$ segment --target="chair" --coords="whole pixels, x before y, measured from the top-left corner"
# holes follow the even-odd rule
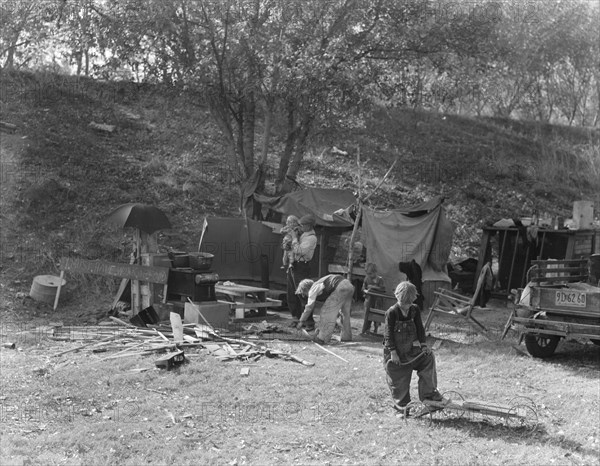
[[[489,284],[489,278],[493,277],[490,264],[486,263],[481,270],[473,296],[470,298],[453,291],[441,288],[434,292],[435,299],[429,313],[424,326],[426,332],[427,331],[436,313],[444,314],[462,318],[466,320],[476,331],[487,338],[487,328],[472,315],[474,310],[482,310],[487,309],[477,305],[481,294],[483,293],[487,279]]]
[[[365,311],[362,334],[370,327],[370,322],[385,323],[385,314],[388,309],[398,301],[393,295],[371,291],[365,291]],[[376,302],[376,298],[380,298],[380,302],[383,304],[382,309],[372,306],[372,303]]]

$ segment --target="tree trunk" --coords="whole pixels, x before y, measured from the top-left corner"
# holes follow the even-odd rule
[[[244,115],[242,125],[242,141],[244,161],[244,176],[247,177],[252,173],[255,168],[254,165],[254,153],[255,131],[256,106],[254,92],[250,91],[246,99],[244,99],[243,110]]]
[[[303,158],[306,150],[306,147],[312,119],[309,115],[305,115],[301,124],[300,127],[295,150],[294,155],[287,172],[287,176],[293,179],[296,179]]]
[[[230,120],[227,116],[223,114],[222,107],[214,103],[209,103],[213,119],[218,125],[224,137],[226,146],[228,150],[228,158],[231,162],[231,167],[223,166],[219,168],[222,170],[227,170],[227,179],[229,180],[231,175],[234,173],[229,173],[235,171],[237,165],[236,160],[237,151],[236,148],[236,142],[234,137],[233,128]],[[238,178],[235,175],[234,178]]]
[[[5,59],[4,68],[7,69],[12,69],[14,66],[14,51],[15,47],[11,46],[8,51],[6,61]]]
[[[292,101],[288,102],[287,117],[287,135],[284,150],[280,159],[276,183],[276,189],[277,193],[281,192],[284,186],[285,179],[287,174],[294,148],[297,130],[295,123],[295,115]]]
[[[273,115],[273,111],[272,104],[267,104],[264,123],[263,138],[262,147],[258,162],[258,167],[262,169],[266,165],[268,153],[272,130]]]
[[[81,75],[82,63],[82,55],[81,51],[76,51],[74,52],[76,63],[76,75],[79,77]]]

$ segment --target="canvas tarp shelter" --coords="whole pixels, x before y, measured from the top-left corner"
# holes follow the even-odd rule
[[[281,234],[276,233],[273,228],[261,222],[249,219],[209,217],[205,220],[201,238],[200,251],[210,253],[214,255],[212,266],[213,271],[219,274],[221,280],[259,282],[267,286],[267,271],[270,280],[282,284],[286,282],[285,272],[280,268],[282,264]]]
[[[441,199],[434,199],[421,205],[384,212],[377,212],[369,208],[363,208],[361,238],[367,249],[367,261],[376,263],[380,273],[384,278],[388,291],[392,291],[402,277],[398,267],[399,262],[415,259],[422,269],[424,281],[439,283],[451,282],[445,270],[452,242],[452,227],[445,214]],[[259,282],[265,284],[267,268],[270,284],[286,285],[285,271],[281,269],[282,259],[280,224],[276,224],[241,218],[208,218],[205,223],[200,250],[214,254],[213,268],[220,276],[222,280]],[[322,226],[316,229],[321,243],[316,253],[320,260],[314,261],[312,275],[315,279],[327,273],[326,254],[320,252],[322,244],[327,244],[327,234],[337,234],[341,231],[348,231],[352,225],[351,221],[332,213],[349,201],[354,203],[354,196],[348,190],[326,209],[315,193],[329,195],[338,190],[321,190],[312,188],[310,193],[299,196],[300,191],[273,202],[273,206],[283,214],[301,216],[308,212],[313,213]],[[322,225],[332,221],[334,226]]]
[[[266,285],[267,277],[265,277],[268,267],[268,279],[271,284],[286,285],[286,272],[282,269],[281,224],[238,218],[208,218],[205,222],[202,235],[200,251],[214,253],[213,268],[223,280],[234,280],[260,282]],[[325,251],[329,236],[351,229],[353,224],[347,212],[356,202],[352,191],[336,189],[311,188],[272,198],[254,193],[255,200],[273,211],[282,215],[284,220],[287,215],[303,216],[307,214],[314,214],[317,224],[315,230],[320,241],[314,256],[318,258],[312,264],[312,275],[316,278],[327,273]]]
[[[342,189],[308,188],[276,197],[270,197],[254,193],[254,199],[265,207],[283,216],[283,222],[288,215],[293,215],[300,217],[309,214],[314,215],[318,226],[329,227],[351,228],[353,224],[347,213],[349,207],[353,206],[356,202],[355,196],[351,191]]]
[[[385,279],[386,290],[392,291],[402,278],[398,262],[408,262],[413,259],[421,266],[424,281],[451,283],[446,268],[452,245],[453,227],[446,217],[441,198],[436,198],[418,206],[396,209],[392,211],[378,212],[366,207],[363,208],[362,223],[363,232],[362,238],[365,243],[367,254],[367,261],[377,264],[379,274]]]

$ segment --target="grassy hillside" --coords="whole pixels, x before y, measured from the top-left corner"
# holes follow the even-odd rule
[[[239,216],[237,190],[228,177],[221,138],[199,97],[184,91],[144,85],[101,82],[52,75],[2,74],[1,120],[18,126],[14,134],[2,132],[2,272],[4,281],[16,280],[26,289],[36,273],[55,273],[59,257],[67,252],[86,258],[124,259],[129,251],[125,234],[104,222],[106,215],[121,203],[137,201],[155,204],[167,212],[175,228],[159,239],[161,245],[192,250],[197,246],[202,219],[206,215]],[[456,225],[455,254],[474,254],[479,240],[479,227],[502,217],[530,215],[533,209],[569,217],[574,199],[597,199],[600,188],[599,131],[487,118],[477,119],[400,109],[375,112],[359,128],[333,124],[316,130],[298,180],[304,185],[346,187],[357,190],[356,150],[360,146],[363,190],[370,192],[396,157],[400,157],[395,172],[371,200],[374,206],[386,208],[418,202],[439,194],[446,196],[449,215]],[[115,125],[114,133],[102,133],[90,127],[91,122]],[[283,142],[275,137],[271,153],[278,154]],[[331,152],[333,146],[348,152],[346,156]]]

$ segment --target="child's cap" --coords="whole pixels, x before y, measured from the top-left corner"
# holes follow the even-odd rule
[[[418,293],[416,288],[411,282],[407,281],[403,281],[398,284],[394,292],[395,297],[400,304],[412,304],[417,297]]]

